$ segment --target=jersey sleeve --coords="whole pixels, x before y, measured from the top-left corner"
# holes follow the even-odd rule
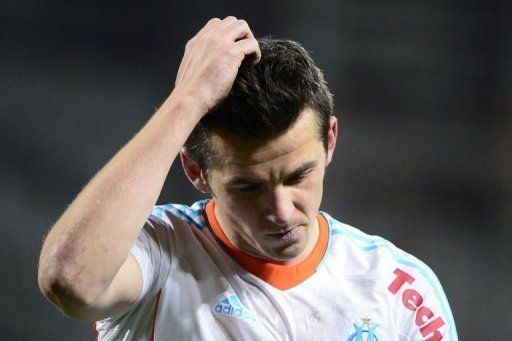
[[[136,302],[140,302],[145,297],[149,295],[155,295],[162,286],[169,273],[173,256],[173,247],[170,234],[172,229],[168,222],[166,222],[152,215],[147,220],[130,252],[136,259],[142,271],[143,284],[141,292]]]
[[[457,341],[458,338],[454,321],[450,307],[442,287],[436,276],[429,267],[413,257],[415,260],[405,261],[397,264],[396,268],[392,273],[387,290],[389,294],[393,296],[396,308],[397,320],[399,331],[404,340],[424,340],[435,341],[442,340]]]

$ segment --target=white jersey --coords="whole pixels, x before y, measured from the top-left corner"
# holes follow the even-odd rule
[[[339,222],[321,211],[318,216],[320,230],[318,242],[309,257],[299,264],[287,266],[270,263],[250,256],[235,248],[224,235],[214,216],[214,201],[205,200],[195,203],[192,207],[171,204],[155,207],[131,251],[142,269],[143,287],[139,298],[132,306],[119,314],[95,323],[99,340],[337,340],[360,341],[413,340],[459,340],[450,308],[442,288],[434,273],[422,262],[379,237],[369,236],[354,228]]]

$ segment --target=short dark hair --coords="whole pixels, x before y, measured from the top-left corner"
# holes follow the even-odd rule
[[[329,117],[334,114],[332,95],[328,89],[321,70],[317,67],[307,51],[299,43],[289,40],[265,38],[258,39],[262,56],[260,62],[254,65],[247,57],[240,67],[236,78],[228,96],[201,119],[185,143],[187,156],[196,162],[204,172],[215,163],[210,136],[212,130],[219,129],[235,136],[256,141],[265,141],[281,135],[294,125],[304,108],[311,108],[318,116],[319,137],[327,149],[327,136],[329,128]]]

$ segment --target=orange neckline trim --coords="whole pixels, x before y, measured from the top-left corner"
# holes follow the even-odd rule
[[[316,271],[317,266],[321,263],[327,249],[329,230],[327,220],[320,214],[317,215],[319,230],[319,236],[316,244],[308,257],[300,263],[292,265],[285,265],[273,263],[247,254],[233,245],[225,235],[216,218],[214,211],[215,203],[213,199],[206,204],[206,215],[213,232],[229,252],[239,263],[244,269],[273,286],[281,290],[287,290],[301,283],[313,275]]]

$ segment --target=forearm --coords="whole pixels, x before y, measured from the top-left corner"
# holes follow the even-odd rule
[[[39,265],[39,285],[44,294],[65,312],[78,318],[91,319],[101,318],[121,309],[135,300],[140,291],[141,273],[135,260],[127,256],[160,193],[169,169],[189,135],[202,117],[228,94],[243,59],[248,55],[254,55],[256,63],[261,56],[258,44],[246,22],[231,16],[222,20],[215,18],[210,20],[187,44],[175,83],[175,90],[139,133],[114,156],[81,192],[50,231],[42,248]]]
[[[194,106],[194,102],[173,93],[169,98],[132,140],[123,147],[86,186],[52,228],[45,241],[40,258],[39,281],[41,288],[50,298],[61,291],[75,299],[91,302],[106,289],[125,260],[150,211],[156,202],[163,186],[167,174],[182,145],[202,115],[200,108]]]

